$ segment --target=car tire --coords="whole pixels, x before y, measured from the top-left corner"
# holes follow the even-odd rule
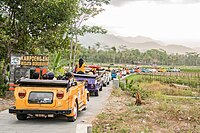
[[[86,104],[84,108],[82,109],[83,111],[87,110],[87,106],[88,100],[86,100]],[[87,99],[88,99],[88,98],[87,97]]]
[[[98,90],[96,91],[95,92],[95,96],[99,96],[99,90]]]
[[[109,82],[107,82],[107,85],[109,85]]]
[[[90,93],[87,93],[87,102],[91,101],[90,100]]]
[[[17,114],[16,116],[18,120],[26,120],[27,118],[27,114]]]
[[[71,122],[75,122],[78,116],[78,105],[76,101],[73,109],[74,112],[74,116],[70,117],[67,117],[68,121]]]
[[[105,82],[103,85],[103,87],[106,87],[107,86]]]
[[[102,91],[102,87],[103,89],[102,85],[99,90],[100,91]]]

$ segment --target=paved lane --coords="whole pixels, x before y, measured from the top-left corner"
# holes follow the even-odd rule
[[[96,115],[100,113],[106,104],[111,91],[112,85],[112,80],[110,85],[106,87],[103,87],[103,90],[98,97],[91,96],[89,101],[87,110],[79,113],[79,116],[76,122],[67,122],[65,118],[39,118],[34,118],[23,121],[18,121],[14,115],[9,114],[7,110],[0,112],[0,133],[75,133],[76,131],[76,125],[81,123],[85,123],[87,124],[91,123],[91,122]]]

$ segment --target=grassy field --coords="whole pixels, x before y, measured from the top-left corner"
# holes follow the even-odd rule
[[[174,83],[176,84],[185,85],[189,86],[193,88],[200,88],[200,73],[192,73],[194,72],[190,73],[182,72],[180,73],[163,73],[147,74],[143,74],[131,76],[127,79],[130,80],[134,80],[136,82],[145,82],[160,81],[162,83],[170,84]]]
[[[113,90],[111,97],[109,99],[109,103],[103,112],[104,113],[99,114],[97,118],[93,123],[93,132],[96,133],[145,133],[154,132],[169,133],[173,132],[189,133],[196,133],[200,132],[200,93],[199,89],[182,86],[176,87],[169,84],[165,84],[158,81],[148,81],[138,82],[143,75],[135,75],[128,78],[126,85],[122,85],[123,83],[120,84],[122,89],[117,89]],[[140,106],[136,106],[134,96],[136,91],[141,93],[145,105]]]

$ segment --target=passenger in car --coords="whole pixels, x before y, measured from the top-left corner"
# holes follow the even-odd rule
[[[81,57],[79,60],[79,64],[77,65],[76,72],[78,74],[84,74],[85,72],[85,66],[86,66],[83,59]]]
[[[33,79],[39,79],[39,73],[38,72],[34,72],[33,75]]]
[[[57,78],[57,80],[62,80],[63,76],[59,75]]]
[[[47,72],[47,79],[49,80],[53,80],[54,78],[54,73],[50,72]]]
[[[42,77],[43,80],[47,80],[48,78],[47,74],[43,74]]]
[[[73,74],[71,72],[67,72],[65,75],[65,80],[67,80],[68,84],[67,85],[67,89],[69,89],[72,85],[74,83]]]

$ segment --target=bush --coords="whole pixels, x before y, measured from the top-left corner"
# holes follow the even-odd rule
[[[126,84],[124,82],[120,81],[119,82],[119,87],[123,90],[127,89],[126,88]]]
[[[127,82],[126,86],[125,83],[121,82],[120,88],[123,90],[125,90],[129,91],[132,95],[134,98],[137,91],[138,92],[141,94],[142,99],[144,99],[148,97],[149,97],[150,93],[142,88],[142,87],[139,86],[139,83],[137,83],[132,80],[129,82]]]
[[[0,97],[4,97],[6,93],[6,91],[7,91],[9,87],[8,84],[1,84],[0,87]]]
[[[141,87],[140,88],[139,84],[136,84],[134,85],[130,88],[129,89],[131,92],[134,98],[137,91],[138,92],[141,94],[142,99],[144,99],[148,97],[149,97],[150,94],[149,91],[145,90]]]

